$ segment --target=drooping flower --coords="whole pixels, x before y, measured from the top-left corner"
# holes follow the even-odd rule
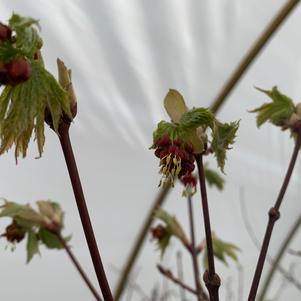
[[[180,178],[187,174],[191,174],[195,167],[194,164],[193,146],[189,143],[184,142],[179,139],[173,140],[172,141],[168,135],[164,135],[158,139],[154,142],[155,154],[160,160],[160,171],[162,174],[162,178],[160,182],[159,186],[163,183],[164,186],[170,180],[173,186],[175,178]]]

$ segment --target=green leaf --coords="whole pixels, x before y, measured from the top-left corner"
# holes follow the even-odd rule
[[[12,43],[8,42],[1,42],[0,45],[0,61],[6,64],[7,63],[8,63],[14,59],[20,57],[24,57],[25,55],[25,53],[20,49],[15,48]]]
[[[2,206],[1,207],[0,217],[14,217],[18,215],[20,213],[26,211],[28,211],[28,206],[22,205],[16,204],[18,203],[10,202],[4,202],[6,203]]]
[[[160,121],[157,126],[157,128],[153,133],[153,142],[165,135],[168,135],[171,140],[174,140],[178,138],[179,134],[179,129],[178,125],[164,121]]]
[[[175,217],[170,215],[170,214],[161,208],[157,210],[155,214],[155,217],[159,219],[165,223],[168,230],[171,234],[179,239],[184,245],[188,245],[189,244],[189,240],[188,240],[184,231],[179,223]]]
[[[178,123],[185,112],[187,112],[187,108],[183,97],[177,90],[170,89],[166,96],[165,97],[164,102],[164,106],[169,116],[174,123]]]
[[[278,87],[273,87],[272,90],[263,90],[258,88],[256,89],[264,93],[272,99],[272,102],[268,103],[265,103],[261,106],[249,112],[257,113],[257,126],[259,127],[263,124],[268,121],[277,126],[283,126],[290,118],[295,111],[295,107],[293,101],[287,96],[281,93],[277,88]]]
[[[217,160],[217,163],[220,168],[222,172],[224,172],[224,168],[226,157],[226,151],[230,149],[230,145],[234,143],[234,141],[239,125],[239,121],[228,123],[222,123],[216,120],[213,127],[212,134],[212,138],[211,147],[214,153]]]
[[[62,211],[60,206],[58,203],[50,201],[37,201],[37,203],[39,210],[40,214],[50,221],[47,222],[52,223],[56,223],[54,224],[59,225],[63,226],[63,211]]]
[[[234,244],[223,241],[217,237],[215,236],[213,232],[212,237],[213,250],[214,256],[227,266],[228,266],[228,263],[227,258],[231,258],[233,260],[237,262],[238,260],[237,252],[241,250],[235,245]],[[208,266],[208,257],[207,248],[204,253],[203,262],[205,268],[209,267]]]
[[[205,174],[206,180],[210,187],[211,186],[216,186],[219,190],[223,190],[224,186],[224,182],[225,182],[223,178],[215,171],[206,167],[205,170]]]
[[[41,228],[39,232],[39,237],[42,242],[47,248],[52,249],[60,249],[64,248],[63,244],[62,244],[57,235],[43,228]]]
[[[39,35],[37,29],[33,26],[39,26],[37,20],[31,18],[23,17],[17,14],[13,14],[9,21],[10,26],[16,33],[16,40],[15,44],[16,48],[23,52],[28,58],[32,59],[37,50],[41,48],[43,43]]]
[[[33,231],[29,231],[28,233],[27,240],[27,263],[29,263],[35,254],[39,254],[39,245],[38,240],[36,235]]]
[[[39,155],[42,155],[45,140],[44,129],[45,109],[48,108],[52,118],[55,131],[57,131],[60,119],[64,114],[72,119],[67,94],[62,88],[51,74],[40,64],[31,60],[32,74],[28,80],[15,86],[7,86],[3,91],[0,97],[0,118],[1,138],[0,155],[11,148],[14,143],[15,147],[15,155],[16,160],[21,153],[24,158],[27,152],[27,148],[33,131],[35,132],[35,139],[37,143]]]
[[[212,127],[213,125],[214,119],[215,119],[213,114],[211,113],[209,109],[203,108],[194,108],[183,114],[180,120],[180,125],[181,129],[188,131],[196,129],[199,127]]]

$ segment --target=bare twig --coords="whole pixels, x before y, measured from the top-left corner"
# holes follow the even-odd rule
[[[258,301],[264,301],[265,299],[266,294],[271,283],[276,270],[280,263],[289,245],[294,237],[297,233],[301,225],[301,215],[299,215],[299,216],[286,236],[280,247],[274,260],[273,259],[273,264],[270,268],[266,277],[262,285],[261,291],[259,295]],[[286,279],[291,282],[290,279]]]
[[[65,240],[61,235],[60,233],[55,233],[58,238],[62,244],[69,257],[81,276],[88,287],[94,296],[96,300],[101,301],[103,301],[102,300],[98,293],[90,281],[88,277],[82,268],[80,264],[74,255],[70,248],[67,244]]]
[[[177,263],[177,271],[178,277],[180,281],[184,282],[183,264],[182,259],[182,255],[181,251],[178,251],[176,255]],[[179,287],[180,291],[179,289],[180,296],[182,301],[186,301],[186,297],[185,290],[181,287]]]
[[[242,189],[241,188],[240,197],[241,211],[242,213],[243,221],[245,225],[247,231],[252,241],[256,247],[260,250],[260,243],[256,236],[248,217],[247,212],[246,206],[244,201]],[[288,271],[282,266],[281,266],[279,262],[276,266],[274,263],[275,259],[267,253],[266,261],[271,265],[269,266],[275,266],[278,272],[286,279],[292,284],[300,291],[301,291],[301,283]]]
[[[195,243],[195,234],[194,223],[193,210],[193,206],[191,196],[188,196],[187,200],[188,202],[188,213],[190,226],[191,246],[190,251],[192,259],[194,275],[195,285],[197,293],[197,297],[199,301],[206,300],[208,300],[207,296],[205,295],[201,286],[200,279],[200,274],[197,259],[197,251]]]
[[[89,214],[84,195],[79,175],[77,168],[76,161],[73,153],[72,146],[69,135],[70,121],[62,121],[59,128],[59,137],[61,145],[64,155],[70,178],[72,184],[73,190],[77,205],[82,224],[86,239],[89,249],[94,268],[98,281],[100,287],[105,301],[113,301],[113,297],[109,286],[105,272],[100,255],[97,245],[92,225]]]
[[[211,111],[215,112],[222,106],[225,100],[238,83],[253,62],[270,39],[280,26],[290,14],[294,9],[299,2],[299,0],[291,0],[286,2],[284,6],[277,13],[271,21],[258,38],[251,47],[247,53],[243,58],[237,67],[226,82],[218,94],[211,107]]]
[[[215,272],[214,256],[212,238],[210,220],[209,210],[207,196],[206,188],[205,177],[203,162],[203,154],[196,154],[195,157],[198,169],[199,179],[200,184],[201,198],[203,211],[204,227],[205,225],[206,242],[208,261],[208,270],[204,274],[203,278],[206,286],[208,290],[210,298],[210,301],[219,301],[219,296],[218,291],[220,284],[220,278]]]
[[[158,263],[157,267],[160,273],[170,280],[176,284],[180,286],[184,289],[188,291],[193,294],[197,295],[197,294],[196,290],[192,288],[174,276],[170,270],[166,269],[160,265]]]
[[[274,206],[270,209],[269,214],[269,222],[268,222],[260,253],[258,260],[251,287],[248,299],[248,301],[254,301],[256,297],[257,292],[263,268],[273,229],[275,222],[280,218],[280,214],[279,210],[285,193],[289,183],[296,161],[300,149],[301,143],[301,130],[298,128],[297,136],[294,149],[288,169],[284,180],[278,196]]]

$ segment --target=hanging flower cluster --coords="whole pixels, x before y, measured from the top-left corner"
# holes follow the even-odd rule
[[[230,149],[230,145],[234,143],[234,139],[240,122],[223,123],[219,122],[209,110],[205,108],[195,108],[188,110],[183,97],[177,90],[170,90],[164,100],[165,108],[171,119],[171,122],[162,121],[158,123],[157,128],[153,134],[153,144],[150,148],[155,149],[155,156],[160,159],[160,172],[162,176],[159,186],[169,183],[174,184],[175,179],[190,178],[194,169],[195,155],[203,153],[209,148],[216,157],[218,165],[223,173],[226,157],[226,150]],[[211,129],[211,142],[208,137],[207,129]]]
[[[172,141],[168,135],[164,135],[154,142],[155,151],[155,155],[160,159],[161,172],[163,176],[163,182],[166,182],[167,179],[171,179],[172,183],[176,177],[182,178],[183,177],[190,174],[194,169],[194,161],[193,148],[192,144],[184,142],[178,139]]]

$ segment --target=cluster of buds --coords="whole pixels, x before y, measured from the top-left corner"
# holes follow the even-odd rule
[[[152,235],[152,239],[159,241],[162,241],[168,234],[167,230],[166,229],[163,225],[160,224],[158,225],[157,226],[150,229],[151,235]]]
[[[24,230],[24,228],[20,226],[17,222],[13,220],[13,222],[9,225],[6,227],[5,232],[0,236],[6,238],[8,242],[13,243],[13,244],[21,242],[24,238],[26,233]]]
[[[11,61],[7,63],[0,61],[0,84],[8,85],[6,84],[15,85],[25,81],[30,77],[31,73],[31,66],[29,62],[25,58],[16,58]],[[0,43],[9,42],[13,42],[12,34],[12,30],[6,25],[0,23]]]
[[[164,135],[158,139],[154,142],[155,151],[155,155],[160,159],[160,171],[163,175],[159,185],[164,184],[169,181],[173,184],[175,179],[178,178],[180,179],[185,176],[191,174],[195,167],[194,162],[193,146],[189,143],[184,142],[179,139],[171,140],[168,135]]]
[[[197,178],[191,173],[184,175],[181,179],[181,181],[183,184],[185,188],[182,193],[182,196],[186,197],[194,195],[196,192]]]

